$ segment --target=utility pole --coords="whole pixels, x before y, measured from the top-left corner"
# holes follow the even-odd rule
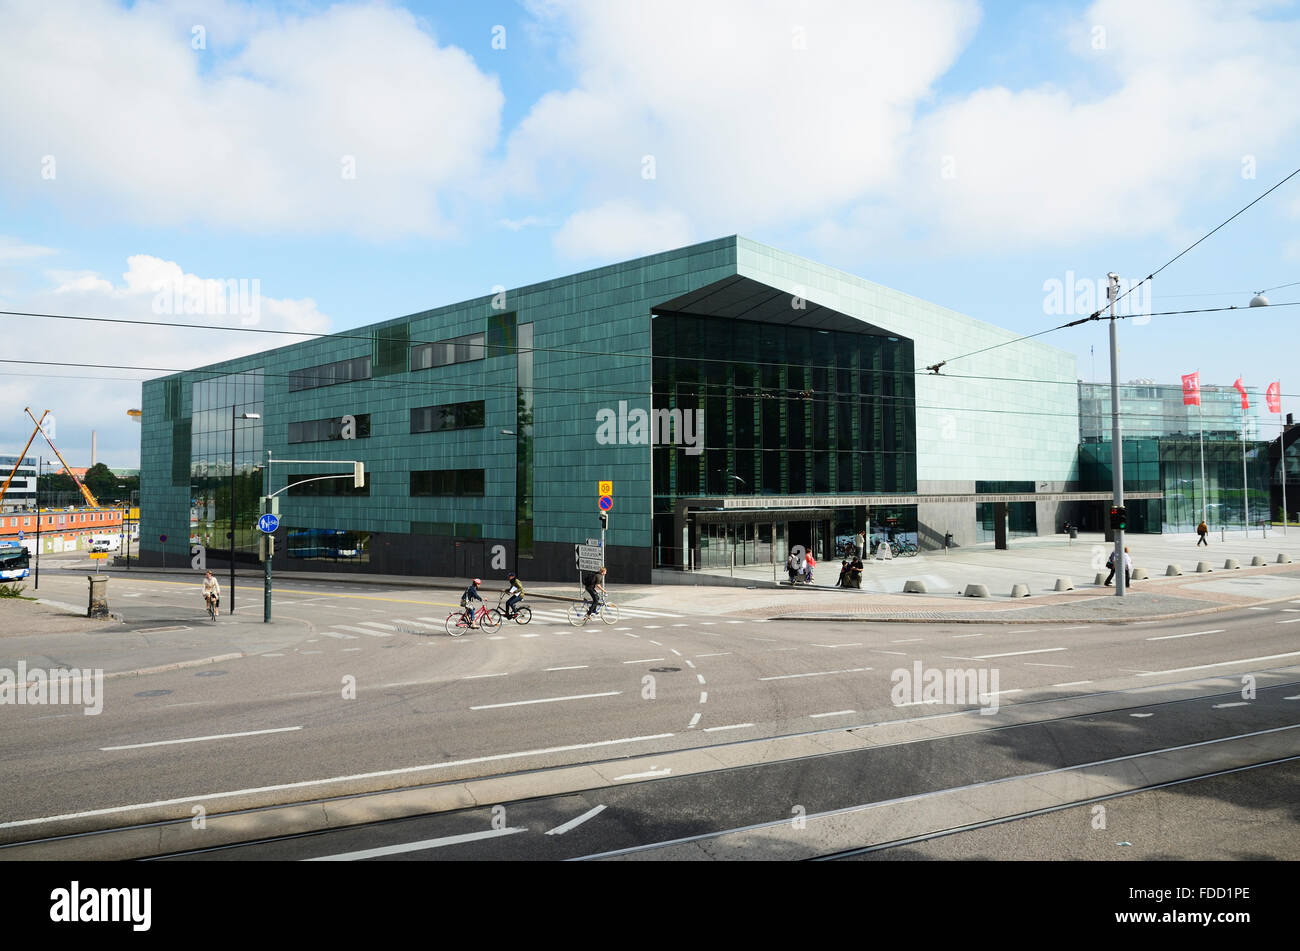
[[[1118,353],[1115,308],[1119,290],[1119,279],[1116,273],[1110,271],[1108,290],[1110,328],[1109,332],[1111,376],[1112,436],[1112,456],[1114,507],[1124,507],[1123,472],[1123,458],[1119,409]],[[1116,597],[1125,596],[1124,531],[1117,528],[1114,532],[1114,566]]]
[[[39,573],[40,557],[42,545],[41,540],[41,526],[40,487],[43,470],[43,457],[38,455],[38,476],[36,490],[36,510],[37,518],[35,574],[34,589],[39,591]]]

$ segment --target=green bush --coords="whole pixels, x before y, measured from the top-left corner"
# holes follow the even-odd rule
[[[21,597],[24,586],[15,581],[10,583],[0,583],[0,598],[16,598]]]

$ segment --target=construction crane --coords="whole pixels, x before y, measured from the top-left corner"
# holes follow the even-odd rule
[[[0,488],[0,506],[6,494],[18,469],[21,465],[26,453],[37,434],[41,431],[41,427],[45,418],[49,413],[48,409],[42,413],[41,420],[37,422],[37,427],[33,432],[23,450],[19,453],[16,463]]]
[[[24,409],[31,419],[36,423],[37,429],[45,439],[59,460],[63,464],[64,469],[74,482],[89,505],[93,508],[100,509],[101,505],[95,497],[80,479],[76,476],[47,433],[43,430],[41,421],[37,420],[29,407]],[[47,410],[42,416],[42,420],[49,414]]]

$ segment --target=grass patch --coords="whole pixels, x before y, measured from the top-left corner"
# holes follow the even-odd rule
[[[23,585],[17,582],[12,582],[8,583],[0,583],[0,598],[23,598],[22,592],[25,589]]]

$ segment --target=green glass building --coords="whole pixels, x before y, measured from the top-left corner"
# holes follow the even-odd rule
[[[574,579],[575,545],[600,536],[597,483],[614,483],[605,560],[615,581],[667,580],[683,568],[783,562],[791,544],[830,556],[859,529],[931,546],[977,543],[983,530],[973,493],[1008,485],[1051,493],[1071,488],[1078,479],[1079,417],[1073,355],[900,292],[742,237],[732,236],[518,288],[146,382],[142,402],[142,561],[190,563],[201,546],[208,565],[223,565],[233,520],[236,562],[256,563],[258,498],[282,489],[274,567],[396,574]],[[1016,523],[1055,530],[1057,502],[1026,502],[1034,518]],[[917,370],[995,344],[938,375]],[[348,473],[356,460],[366,466],[366,485],[321,476]]]

